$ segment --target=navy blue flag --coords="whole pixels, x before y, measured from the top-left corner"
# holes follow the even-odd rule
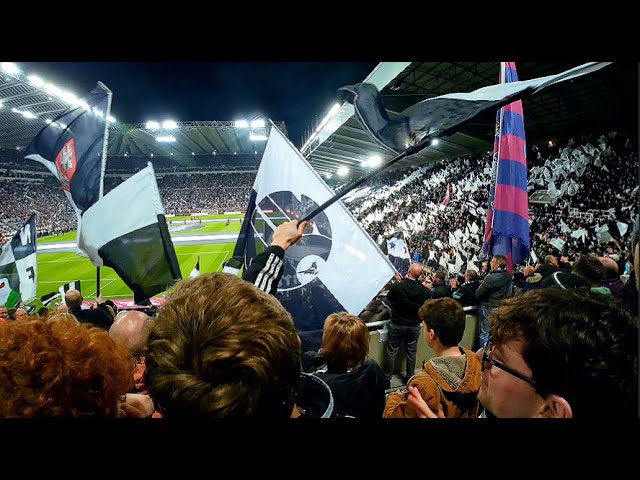
[[[560,73],[531,80],[500,84],[484,87],[469,93],[453,93],[428,99],[409,107],[392,119],[388,115],[378,91],[374,85],[365,83],[340,88],[347,100],[354,105],[355,113],[367,133],[379,144],[391,153],[398,154],[421,141],[427,136],[431,138],[452,135],[461,129],[468,120],[491,108],[496,110],[515,101],[529,96],[551,85],[599,70],[612,62],[591,62]]]
[[[76,104],[66,110],[38,133],[26,150],[25,158],[39,162],[46,166],[60,182],[63,189],[80,218],[82,214],[102,197],[104,172],[108,134],[108,118],[110,111],[112,92],[99,81],[95,88]]]

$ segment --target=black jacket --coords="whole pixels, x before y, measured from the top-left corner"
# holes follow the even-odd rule
[[[321,353],[311,352],[306,352],[303,357],[303,368],[308,373],[313,373],[326,382],[330,388],[334,399],[333,417],[349,416],[359,418],[382,418],[385,404],[385,390],[386,378],[380,366],[373,360],[367,359],[365,363],[350,372],[332,370],[327,366],[326,358]]]
[[[405,277],[401,282],[391,285],[387,297],[390,303],[392,311],[392,319],[393,323],[403,326],[417,326],[422,322],[418,316],[418,311],[426,301],[431,298],[431,292],[419,282]]]
[[[263,291],[272,295],[276,294],[277,288],[284,271],[284,250],[279,246],[269,246],[264,252],[254,257],[243,275],[244,280],[254,284],[258,288]]]
[[[465,283],[458,288],[456,292],[453,293],[453,298],[459,302],[464,306],[468,306],[477,305],[478,303],[475,297],[475,294],[480,285],[479,281],[472,281],[474,282]]]
[[[499,301],[512,295],[513,285],[511,274],[505,270],[498,270],[489,273],[478,288],[475,294],[475,299],[482,303],[488,303],[491,308],[496,307]]]
[[[447,298],[452,298],[453,293],[449,285],[443,284],[434,285],[431,292],[431,298],[435,299],[449,297]]]
[[[106,305],[100,304],[94,309],[81,309],[80,306],[69,309],[69,313],[75,316],[80,323],[88,323],[108,331],[114,321],[114,319],[107,309]]]

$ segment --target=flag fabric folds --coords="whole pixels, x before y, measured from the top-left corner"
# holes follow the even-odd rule
[[[492,85],[467,93],[452,93],[428,99],[409,107],[390,120],[377,88],[373,84],[363,83],[343,87],[339,89],[344,95],[347,101],[353,104],[356,116],[362,124],[365,130],[378,144],[391,153],[398,154],[421,141],[426,136],[433,137],[448,136],[458,131],[469,120],[488,109],[497,109],[513,102],[531,95],[551,85],[591,73],[607,66],[612,62],[590,62],[558,74],[538,78],[526,81]]]
[[[164,291],[177,280],[182,278],[174,247],[169,234],[153,167],[149,162],[148,166],[116,187],[86,211],[83,216],[83,226],[79,238],[80,246],[88,255],[95,266],[107,266],[113,268],[123,281],[133,290],[135,302],[138,303],[154,295]]]
[[[194,268],[190,273],[189,278],[195,278],[200,276],[200,259],[198,254],[198,259],[196,264]]]
[[[81,218],[84,212],[99,200],[103,193],[103,182],[106,158],[106,148],[108,140],[108,118],[110,111],[112,92],[99,81],[95,88],[75,105],[68,108],[40,131],[27,148],[25,158],[36,161],[46,166],[59,181],[63,190],[74,209],[78,220],[78,238],[81,230]]]
[[[386,236],[381,246],[381,252],[386,253],[390,262],[401,275],[405,276],[408,272],[411,262],[409,252],[404,238],[404,234],[402,231],[398,231]]]
[[[9,309],[17,306],[22,302],[28,301],[36,297],[37,285],[36,223],[35,213],[26,221],[18,232],[3,246],[0,255],[0,306],[5,306]]]
[[[526,260],[529,254],[530,245],[526,150],[522,102],[518,101],[506,106],[497,113],[497,128],[494,146],[494,158],[492,170],[493,181],[489,197],[483,251],[493,255],[503,255],[507,258],[508,270],[512,270],[513,266]],[[509,83],[518,81],[515,62],[504,62],[500,81]]]
[[[276,295],[292,316],[299,332],[321,331],[325,318],[338,310],[358,315],[394,274],[392,265],[369,236],[360,226],[341,202],[336,202],[312,219],[303,237],[286,251],[283,264],[283,274]],[[250,198],[248,207],[234,253],[234,258],[243,259],[245,271],[252,258],[266,249],[270,244],[273,233],[278,224],[303,217],[335,194],[311,167],[300,153],[272,123],[271,131]]]
[[[70,107],[39,132],[26,150],[25,158],[37,161],[46,166],[60,182],[71,203],[80,213],[84,212],[102,196],[104,170],[103,149],[107,142],[108,118],[112,93],[100,81],[95,88],[81,100],[85,103]]]

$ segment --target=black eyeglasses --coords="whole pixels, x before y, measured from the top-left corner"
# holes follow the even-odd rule
[[[537,383],[532,379],[516,371],[492,358],[491,359],[491,355],[495,347],[490,338],[489,340],[483,349],[482,360],[482,369],[489,368],[485,365],[495,366],[509,374],[518,378],[526,382],[535,387]]]

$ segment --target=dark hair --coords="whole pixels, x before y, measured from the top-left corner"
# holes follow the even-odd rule
[[[611,298],[586,289],[539,289],[505,300],[489,317],[493,342],[500,345],[510,341],[523,341],[523,358],[531,370],[537,391],[543,396],[554,394],[564,397],[571,406],[574,417],[601,416],[603,405],[608,405],[607,415],[638,417],[638,320],[620,306]]]
[[[428,329],[433,329],[442,344],[446,347],[455,346],[459,344],[463,337],[465,326],[465,314],[461,304],[450,298],[440,298],[427,300],[419,310],[419,317],[426,325]]]
[[[496,261],[497,266],[500,268],[506,268],[507,264],[507,260],[505,256],[501,255],[496,255],[492,258]]]
[[[582,256],[572,267],[571,272],[586,280],[592,287],[601,285],[604,278],[605,272],[604,266],[597,258],[589,256]]]

